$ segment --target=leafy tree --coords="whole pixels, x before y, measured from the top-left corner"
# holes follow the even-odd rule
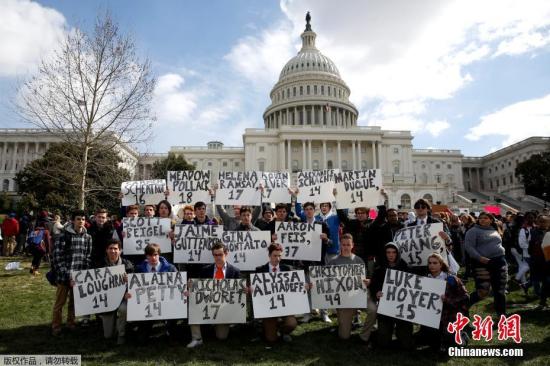
[[[170,152],[166,158],[158,160],[153,163],[152,170],[152,178],[157,179],[166,179],[168,171],[174,171],[193,170],[195,169],[194,165],[188,163],[182,155],[177,154]]]
[[[526,194],[535,196],[543,199],[543,192],[550,196],[550,152],[544,152],[540,154],[533,155],[527,160],[518,164],[515,170],[515,175],[520,178],[524,185]]]
[[[77,147],[79,158],[71,166],[72,171],[59,175],[56,179],[70,177],[71,190],[76,184],[77,188],[69,203],[64,200],[57,190],[49,195],[43,194],[39,199],[65,206],[74,206],[73,200],[76,199],[78,208],[84,209],[87,202],[94,202],[85,196],[97,187],[85,180],[96,173],[89,174],[88,170],[93,168],[93,157],[97,157],[100,151],[93,151],[94,147],[101,146],[101,154],[115,155],[119,144],[127,144],[146,141],[150,135],[152,117],[150,107],[156,80],[151,74],[151,65],[148,59],[140,60],[133,39],[121,33],[109,14],[97,18],[94,29],[88,34],[78,28],[67,32],[66,36],[59,49],[51,56],[44,58],[40,64],[37,73],[19,87],[17,104],[19,113],[24,120],[55,135],[64,141]]]
[[[78,169],[81,165],[82,156],[78,146],[66,143],[57,143],[52,145],[42,158],[33,161],[17,174],[15,178],[19,188],[19,192],[28,198],[29,202],[38,207],[47,209],[51,211],[56,210],[67,212],[73,209],[81,207],[77,198],[80,192],[80,173]],[[99,145],[90,150],[86,181],[88,182],[86,190],[86,207],[91,211],[104,206],[111,211],[118,210],[119,202],[114,198],[120,190],[120,186],[123,181],[129,180],[130,176],[129,172],[118,165],[123,161],[116,153],[104,152]]]

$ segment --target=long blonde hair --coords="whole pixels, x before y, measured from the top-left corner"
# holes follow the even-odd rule
[[[447,273],[449,272],[449,267],[447,263],[439,253],[435,253],[435,252],[428,257],[428,261],[431,258],[436,258],[439,262],[441,266],[441,271]]]

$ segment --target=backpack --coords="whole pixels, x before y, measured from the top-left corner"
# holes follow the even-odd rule
[[[29,233],[27,240],[28,245],[36,245],[36,246],[40,245],[43,241],[44,233],[44,229],[35,229]],[[35,231],[38,230],[38,233]]]

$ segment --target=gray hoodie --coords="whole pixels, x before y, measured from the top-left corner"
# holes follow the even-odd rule
[[[497,230],[490,226],[488,227],[483,227],[477,224],[467,231],[465,238],[465,248],[470,257],[479,262],[480,257],[485,257],[490,259],[505,255],[505,250],[502,244],[502,239]]]

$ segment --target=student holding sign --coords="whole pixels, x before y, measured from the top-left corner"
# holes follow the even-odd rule
[[[235,231],[260,231],[260,229],[253,225],[252,222],[252,212],[251,208],[247,206],[244,206],[240,208],[240,222]]]
[[[240,270],[227,262],[226,259],[228,252],[227,247],[220,241],[212,245],[212,254],[214,258],[214,263],[203,267],[200,275],[200,279],[211,278],[219,280],[226,279],[240,279]],[[187,346],[187,348],[193,348],[203,344],[201,330],[199,323],[190,325],[192,340]],[[215,327],[216,338],[220,340],[225,340],[228,338],[229,330],[229,324],[217,324]]]
[[[206,214],[206,210],[207,208],[205,203],[201,201],[195,203],[194,208],[194,213],[193,224],[198,225],[217,225],[217,222],[213,219],[209,218]]]
[[[229,216],[224,208],[220,205],[216,205],[216,209],[223,222],[225,232],[226,231],[236,231],[238,226],[240,223],[240,213],[241,205],[234,205],[233,207],[234,217]],[[251,222],[253,223],[257,220],[261,213],[261,206],[256,206],[252,213],[252,218]]]

